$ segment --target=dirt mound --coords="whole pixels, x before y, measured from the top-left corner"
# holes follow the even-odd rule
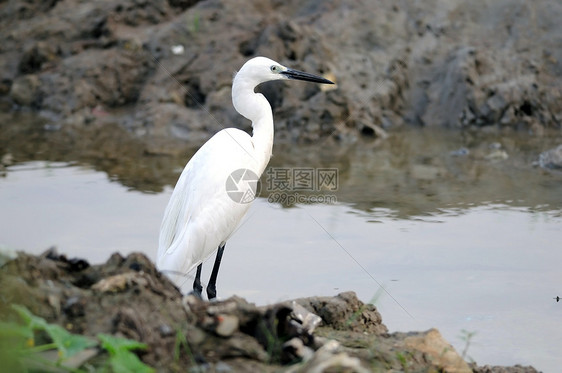
[[[217,302],[205,302],[192,296],[183,297],[173,285],[155,269],[154,265],[142,254],[132,254],[125,258],[115,253],[105,264],[92,266],[82,259],[69,259],[50,250],[38,257],[21,253],[14,259],[7,262],[0,270],[1,308],[2,320],[13,318],[12,304],[23,305],[34,314],[75,334],[93,337],[102,333],[147,344],[146,350],[138,352],[142,362],[161,371],[185,371],[188,367],[213,371],[268,372],[278,371],[305,372],[335,369],[357,372],[376,370],[441,371],[469,372],[473,371],[435,329],[423,332],[389,334],[375,306],[361,303],[352,291],[333,297],[312,297],[258,308],[237,296]],[[89,356],[90,364],[98,364],[108,357],[99,348]],[[533,368],[525,368],[525,372],[533,372]],[[476,371],[488,371],[486,366]]]

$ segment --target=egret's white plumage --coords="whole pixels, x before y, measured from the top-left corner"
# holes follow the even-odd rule
[[[225,187],[227,178],[235,171],[241,169],[250,170],[260,177],[268,163],[272,153],[274,129],[272,111],[267,99],[261,94],[254,91],[256,86],[267,81],[289,79],[306,80],[321,83],[332,83],[327,80],[313,75],[289,69],[266,57],[257,57],[246,62],[234,78],[232,89],[233,105],[238,112],[252,122],[253,132],[252,136],[238,129],[230,128],[221,130],[205,143],[194,155],[186,165],[175,187],[165,212],[160,231],[157,265],[159,269],[168,275],[176,284],[181,285],[187,273],[199,265],[216,251],[218,247],[223,247],[226,242],[250,207],[250,203],[240,203],[230,198]],[[215,279],[221,257],[217,257],[216,270],[213,269]]]
[[[209,257],[218,248],[221,243],[225,243],[249,208],[250,204],[237,203],[226,194],[225,183],[230,174],[241,167],[249,169],[256,173],[260,167],[253,157],[255,153],[249,136],[245,132],[230,128],[219,132],[200,148],[184,169],[173,192],[162,222],[160,234],[158,258],[158,268],[173,275],[169,275],[176,283],[182,278],[181,274],[187,273]]]

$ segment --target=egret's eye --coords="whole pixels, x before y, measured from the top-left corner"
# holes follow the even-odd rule
[[[270,68],[270,70],[274,73],[280,73],[281,71],[281,70],[280,66],[274,65],[273,64]]]

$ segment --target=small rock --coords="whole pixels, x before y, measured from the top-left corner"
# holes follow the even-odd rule
[[[170,336],[174,334],[174,330],[167,324],[161,324],[158,328],[158,330],[160,334],[162,337],[166,337]]]
[[[140,274],[136,272],[128,272],[122,274],[116,275],[103,279],[92,286],[92,289],[99,291],[103,293],[110,292],[120,292],[125,290],[129,287],[134,284],[144,286],[148,285],[147,280]]]
[[[180,55],[184,54],[185,49],[183,45],[173,45],[171,48],[172,53],[175,55]]]
[[[471,373],[472,371],[467,364],[456,351],[453,346],[446,342],[438,330],[434,329],[430,329],[429,331],[413,336],[408,337],[404,339],[405,345],[409,347],[420,351],[429,356],[432,362],[447,372],[467,373]]]
[[[335,340],[328,340],[319,350],[319,351],[323,351],[331,353],[335,353],[339,350],[341,346],[339,342]]]
[[[370,371],[363,367],[359,359],[351,356],[344,352],[338,352],[340,349],[340,345],[336,340],[331,340],[325,344],[318,350],[314,353],[313,357],[298,369],[293,371],[294,372],[320,373],[328,371],[347,371],[359,373],[366,373]]]
[[[542,168],[553,169],[562,169],[562,145],[559,145],[558,147],[548,150],[540,154],[539,159],[539,164]]]
[[[296,319],[302,324],[302,328],[311,335],[313,333],[315,328],[321,323],[322,319],[321,317],[305,309],[305,308],[294,301],[292,303],[293,314]]]
[[[306,361],[310,360],[314,354],[314,350],[309,347],[304,345],[303,341],[299,338],[295,337],[284,343],[282,349],[285,356],[283,360],[288,361],[293,361],[297,359],[301,360]]]
[[[199,328],[194,327],[189,330],[189,332],[186,337],[187,337],[188,342],[193,345],[198,345],[204,341],[206,337],[206,333]]]
[[[35,75],[32,74],[19,77],[15,80],[12,86],[10,91],[10,95],[16,104],[24,106],[30,106],[37,102],[38,96],[38,89],[40,85],[39,78]]]
[[[512,367],[496,366],[485,365],[480,367],[473,363],[472,362],[471,367],[474,373],[540,373],[536,369],[531,366],[526,366],[516,365]]]
[[[239,320],[236,316],[230,315],[217,315],[218,325],[215,330],[216,334],[223,337],[229,337],[238,329],[239,325]]]
[[[237,303],[234,301],[230,301],[226,302],[221,302],[207,307],[207,313],[210,315],[216,315],[224,313],[231,313],[236,311],[238,307]]]
[[[380,334],[388,333],[386,326],[382,323],[382,319],[375,306],[370,304],[365,304],[359,300],[354,292],[346,292],[338,294],[336,297],[313,297],[296,300],[299,304],[319,315],[325,324],[336,329],[359,331]]]
[[[217,373],[224,372],[229,372],[233,371],[231,367],[227,364],[224,362],[221,361],[217,363],[214,368],[215,368],[215,372],[219,372]]]
[[[488,154],[484,157],[486,160],[494,162],[497,161],[501,161],[506,160],[510,157],[506,151],[499,149],[497,149]]]

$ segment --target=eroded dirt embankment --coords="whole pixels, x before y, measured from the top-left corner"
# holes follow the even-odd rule
[[[231,2],[226,0],[190,1],[89,1],[75,0],[36,2],[12,0],[0,3],[0,106],[4,110],[34,111],[44,119],[51,130],[73,131],[88,126],[112,123],[145,142],[148,152],[168,153],[187,142],[199,144],[220,129],[233,126],[249,129],[249,124],[232,109],[230,91],[233,72],[252,56],[264,55],[292,67],[325,75],[338,83],[337,89],[302,84],[263,86],[263,91],[273,106],[278,141],[314,141],[329,137],[352,141],[361,136],[383,136],[385,132],[406,123],[429,126],[468,127],[498,126],[523,129],[540,134],[544,127],[560,128],[562,121],[562,25],[562,4],[556,0],[523,1],[519,0],[476,1],[426,0],[416,2],[311,0]]]
[[[12,319],[11,304],[24,305],[33,313],[73,333],[92,337],[104,333],[145,343],[148,349],[137,352],[144,363],[161,371],[185,371],[190,367],[198,371],[271,372],[277,371],[304,372],[345,371],[354,372],[384,371],[511,372],[536,372],[532,367],[513,367],[509,368],[469,366],[435,328],[425,332],[389,333],[375,306],[362,303],[353,292],[346,292],[333,297],[311,297],[257,308],[238,296],[216,302],[204,302],[192,296],[184,297],[154,266],[144,255],[134,253],[125,258],[116,253],[104,264],[91,266],[84,260],[67,258],[50,250],[39,256],[20,254],[0,268],[0,310],[4,320]],[[106,356],[104,351],[95,349],[87,364],[101,364]]]

